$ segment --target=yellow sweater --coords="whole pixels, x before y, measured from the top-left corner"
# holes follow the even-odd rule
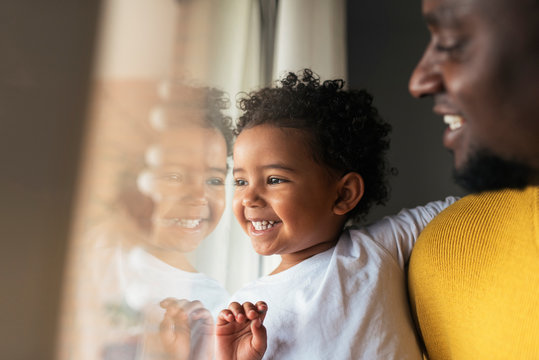
[[[523,191],[507,190],[471,195],[463,198],[438,215],[422,232],[413,250],[409,267],[409,288],[413,314],[422,334],[429,359],[539,359],[539,187],[529,187]]]

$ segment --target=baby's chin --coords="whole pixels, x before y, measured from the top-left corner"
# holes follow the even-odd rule
[[[160,231],[156,233],[151,244],[152,245],[163,250],[185,252],[185,253],[194,251],[208,235],[207,231],[196,233],[187,233],[177,229],[173,230],[167,229],[164,231]]]
[[[272,249],[265,246],[261,246],[255,239],[251,239],[252,247],[253,245],[253,250],[259,255],[264,256],[279,255]]]

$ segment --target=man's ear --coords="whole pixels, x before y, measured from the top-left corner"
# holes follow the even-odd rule
[[[339,215],[344,215],[353,209],[358,204],[364,193],[364,182],[362,176],[354,172],[349,172],[340,179],[338,183],[338,196],[333,209],[334,214]]]

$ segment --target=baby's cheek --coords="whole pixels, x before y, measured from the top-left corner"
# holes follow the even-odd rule
[[[237,220],[241,225],[244,221],[243,211],[243,207],[241,204],[241,199],[234,197],[233,201],[232,208],[234,215]]]

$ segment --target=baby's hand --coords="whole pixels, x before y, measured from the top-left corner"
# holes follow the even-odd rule
[[[160,303],[161,307],[167,310],[160,325],[160,337],[165,350],[169,357],[175,359],[211,359],[213,356],[213,320],[210,312],[198,301],[179,300],[172,298],[167,298]]]
[[[267,345],[267,337],[266,330],[263,324],[267,309],[266,303],[259,301],[254,305],[248,301],[242,305],[236,302],[231,303],[228,309],[222,310],[218,316],[216,328],[216,360],[257,360],[261,359],[265,352]]]

